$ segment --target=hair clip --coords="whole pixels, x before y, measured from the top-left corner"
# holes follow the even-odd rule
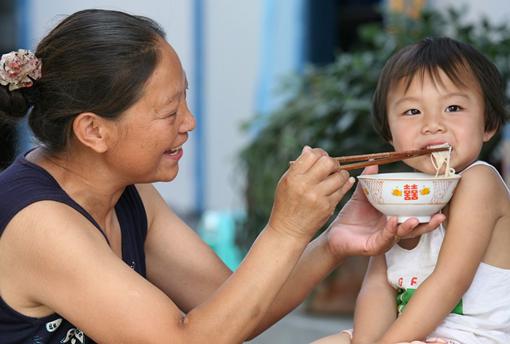
[[[0,84],[4,86],[8,86],[9,91],[11,91],[22,88],[27,88],[33,86],[33,81],[38,80],[41,76],[41,68],[42,64],[41,60],[34,55],[30,50],[20,49],[18,51],[14,51],[2,55],[0,61]]]

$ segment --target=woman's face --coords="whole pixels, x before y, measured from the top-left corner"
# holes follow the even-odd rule
[[[484,122],[484,100],[479,86],[470,73],[465,71],[463,81],[466,87],[460,87],[450,80],[443,71],[439,70],[439,80],[435,80],[427,73],[415,75],[408,89],[404,80],[397,82],[388,95],[388,120],[392,138],[391,142],[396,151],[420,149],[433,145],[448,143],[452,148],[450,165],[458,171],[466,167],[478,157],[483,143],[492,137],[493,132],[486,132]],[[407,165],[425,173],[436,174],[429,155],[406,160]]]
[[[112,162],[111,166],[118,170],[118,175],[126,176],[126,183],[138,183],[173,180],[177,175],[179,167],[179,161],[183,155],[183,144],[188,140],[188,134],[195,126],[195,120],[187,105],[186,98],[187,81],[178,57],[169,44],[161,40],[159,44],[160,54],[160,60],[144,89],[142,97],[117,120],[116,127],[118,133],[116,141],[109,153],[109,158]]]

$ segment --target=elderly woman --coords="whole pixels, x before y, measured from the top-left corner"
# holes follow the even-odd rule
[[[8,119],[26,115],[39,145],[19,158],[0,175],[0,343],[237,343],[257,335],[298,305],[316,284],[348,255],[378,253],[393,245],[395,236],[428,231],[442,220],[439,216],[430,225],[418,227],[413,219],[397,227],[395,219],[387,220],[367,203],[358,192],[331,227],[314,241],[309,241],[331,215],[339,201],[354,182],[346,172],[339,172],[336,163],[323,151],[307,147],[282,177],[276,189],[273,209],[268,222],[237,271],[233,274],[208,247],[168,206],[150,183],[173,180],[177,175],[184,144],[196,121],[186,105],[187,80],[177,55],[165,39],[162,29],[150,19],[107,10],[85,10],[67,17],[40,42],[35,53],[22,50],[3,55],[0,66],[0,116]]]

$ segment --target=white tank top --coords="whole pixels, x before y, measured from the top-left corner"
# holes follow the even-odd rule
[[[433,337],[449,338],[465,344],[488,343],[510,343],[510,269],[503,269],[481,262],[478,268],[471,285],[458,304],[431,335]],[[397,302],[400,313],[410,297],[418,287],[433,272],[445,233],[445,230],[442,225],[437,229],[421,236],[419,242],[415,248],[408,250],[396,245],[385,254],[387,266],[387,277],[389,282],[398,292]],[[484,162],[478,161],[467,167],[464,171],[476,165],[485,165],[495,170],[510,195],[510,191],[495,168]]]

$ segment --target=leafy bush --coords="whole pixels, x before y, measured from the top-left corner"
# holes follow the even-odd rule
[[[283,106],[267,116],[257,116],[246,128],[261,128],[256,137],[240,154],[241,165],[247,174],[247,187],[246,191],[247,217],[242,229],[238,233],[238,241],[242,247],[248,248],[268,220],[275,190],[278,179],[287,168],[289,161],[296,158],[305,144],[315,147],[320,147],[335,156],[392,150],[375,132],[371,123],[371,100],[378,75],[388,57],[402,47],[429,36],[448,36],[473,45],[481,51],[497,65],[507,83],[510,76],[510,29],[507,24],[493,25],[485,17],[476,23],[463,23],[461,13],[466,13],[466,8],[448,10],[444,13],[428,9],[416,20],[402,15],[388,14],[386,25],[370,24],[362,27],[360,31],[361,42],[354,51],[340,53],[332,64],[319,68],[309,66],[302,76],[290,76],[283,85],[288,100]],[[501,138],[496,137],[483,149],[482,158],[491,161],[497,160],[497,146]],[[402,169],[402,165],[389,165],[381,170]]]

